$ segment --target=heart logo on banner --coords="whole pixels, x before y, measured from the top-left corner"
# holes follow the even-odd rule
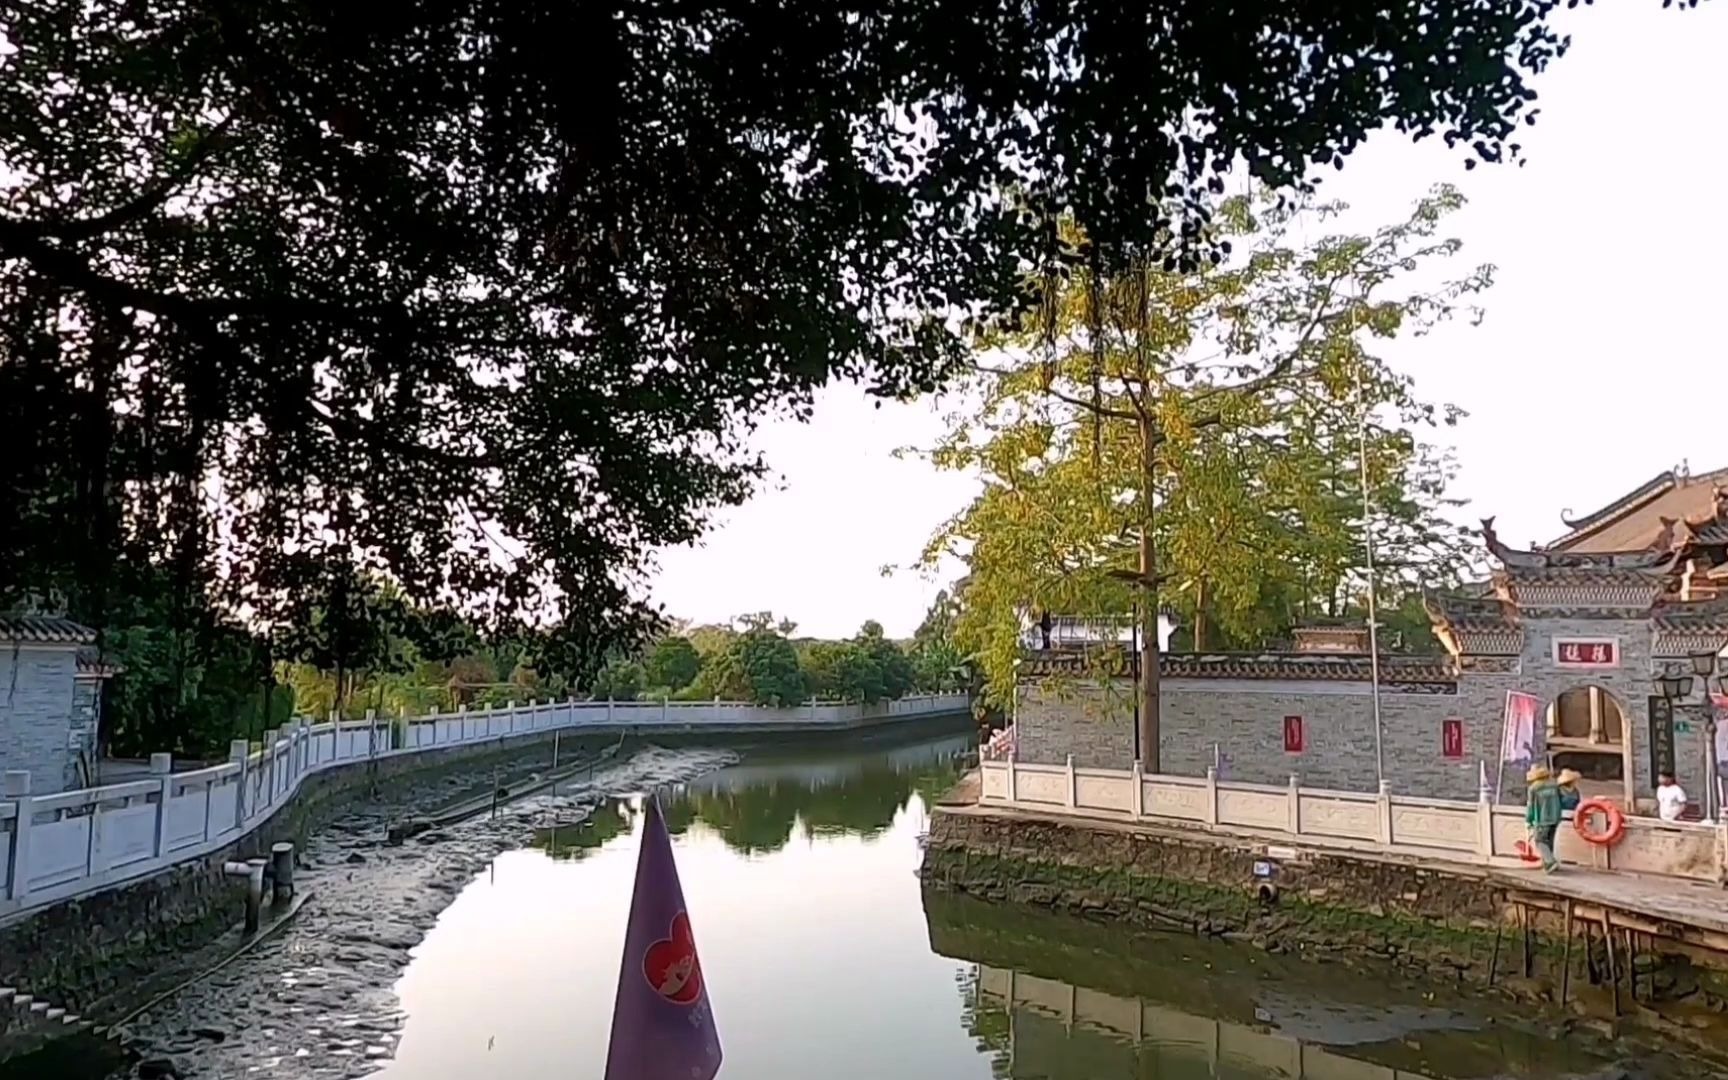
[[[685,912],[679,912],[672,920],[668,938],[656,941],[647,949],[643,962],[644,974],[654,990],[667,1000],[680,1005],[694,1004],[702,995],[702,976],[689,921]]]

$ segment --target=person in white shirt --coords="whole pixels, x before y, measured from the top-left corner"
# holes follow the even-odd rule
[[[1659,776],[1659,784],[1656,792],[1660,819],[1666,821],[1678,821],[1685,809],[1688,801],[1686,794],[1671,774],[1664,773]]]

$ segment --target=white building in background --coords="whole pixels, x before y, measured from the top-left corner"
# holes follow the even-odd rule
[[[0,773],[19,770],[29,771],[32,794],[47,794],[86,786],[94,776],[103,681],[115,672],[101,661],[93,646],[95,631],[64,618],[0,614]]]

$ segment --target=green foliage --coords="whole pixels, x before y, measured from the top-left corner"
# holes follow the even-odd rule
[[[674,635],[659,639],[650,651],[644,665],[644,677],[648,686],[675,691],[685,688],[694,681],[701,667],[702,658],[688,637]]]
[[[1337,235],[1297,244],[1292,235],[1306,218],[1329,219],[1340,207],[1239,197],[1222,203],[1214,224],[1237,242],[1231,260],[1190,272],[1146,265],[1131,273],[1100,274],[1091,269],[1087,237],[1069,230],[1082,255],[1076,270],[1034,280],[1043,303],[1015,332],[979,340],[993,359],[979,366],[974,385],[983,407],[957,421],[929,456],[938,467],[983,474],[984,491],[936,532],[924,553],[928,564],[959,555],[970,567],[965,603],[952,618],[954,640],[982,665],[995,700],[1008,698],[1021,629],[1037,610],[1092,617],[1175,608],[1195,647],[1257,646],[1283,636],[1298,618],[1345,614],[1359,601],[1364,585],[1358,439],[1364,439],[1382,583],[1394,601],[1422,581],[1444,585],[1465,566],[1463,531],[1444,519],[1450,459],[1421,441],[1420,432],[1455,422],[1457,411],[1424,403],[1375,351],[1380,343],[1471,311],[1469,299],[1491,283],[1492,267],[1477,267],[1456,280],[1412,285],[1412,275],[1458,253],[1458,242],[1436,238],[1440,222],[1463,203],[1456,190],[1439,186],[1407,218],[1368,235]]]
[[[644,683],[643,665],[629,660],[613,660],[603,667],[596,677],[592,687],[592,696],[595,700],[634,701],[640,696]]]
[[[1204,197],[1238,161],[1272,185],[1294,183],[1384,126],[1469,147],[1471,163],[1519,156],[1511,138],[1533,95],[1525,83],[1566,47],[1547,22],[1558,2],[1179,5],[1149,19],[1143,5],[893,0],[867,16],[824,0],[678,5],[623,19],[608,5],[542,0],[457,0],[378,15],[373,5],[137,1],[19,5],[7,15],[0,136],[0,425],[10,436],[0,534],[0,605],[94,596],[81,618],[108,626],[100,584],[145,567],[171,568],[176,593],[301,639],[285,652],[327,670],[367,672],[401,673],[377,635],[314,625],[318,612],[351,612],[344,582],[387,579],[418,609],[454,603],[491,637],[551,612],[528,665],[585,683],[609,656],[635,652],[657,627],[636,595],[650,552],[698,538],[713,510],[743,500],[762,470],[743,438],[753,420],[776,407],[807,416],[815,389],[840,376],[892,397],[935,387],[963,361],[969,330],[1022,309],[1021,268],[1070,265],[1053,223],[1071,211],[1107,273],[1148,259],[1193,262],[1214,249]]]
[[[794,705],[803,700],[806,692],[805,678],[795,647],[774,627],[765,623],[755,625],[736,636],[726,650],[711,661],[712,673],[711,682],[721,697],[779,707]]]

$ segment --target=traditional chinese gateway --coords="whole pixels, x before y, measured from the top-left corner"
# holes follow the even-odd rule
[[[1501,796],[1517,800],[1523,770],[1498,768],[1504,749],[1580,771],[1587,791],[1648,811],[1659,771],[1673,771],[1693,799],[1692,815],[1720,808],[1719,762],[1728,761],[1728,724],[1717,734],[1707,694],[1719,691],[1728,643],[1728,470],[1702,475],[1666,472],[1594,514],[1567,522],[1569,532],[1544,547],[1523,551],[1501,542],[1488,518],[1481,535],[1496,566],[1490,581],[1459,594],[1430,597],[1427,606],[1445,656],[1381,656],[1379,707],[1384,778],[1399,792],[1418,797],[1474,799],[1484,776],[1498,777]],[[1293,773],[1307,786],[1372,791],[1383,776],[1377,766],[1374,696],[1365,630],[1345,626],[1298,629],[1293,650],[1273,654],[1165,654],[1161,664],[1162,772],[1200,776],[1211,766],[1223,780],[1284,784]],[[1114,678],[1052,678],[1090,670],[1076,649],[1034,650],[1024,665],[1015,725],[1017,758],[1028,763],[1075,763],[1078,767],[1125,768],[1134,758],[1134,691],[1127,671]]]

